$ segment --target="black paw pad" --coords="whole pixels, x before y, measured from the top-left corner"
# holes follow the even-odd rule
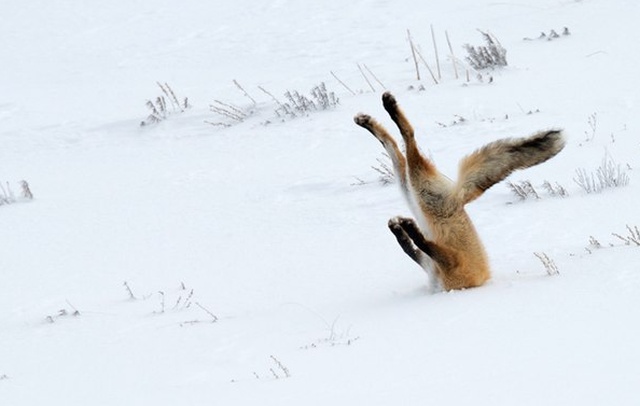
[[[354,122],[358,125],[363,126],[368,126],[372,119],[369,115],[360,113],[361,114],[357,114],[354,118]]]
[[[385,92],[382,96],[383,105],[387,110],[391,109],[395,109],[397,106],[397,102],[394,96],[389,92]]]

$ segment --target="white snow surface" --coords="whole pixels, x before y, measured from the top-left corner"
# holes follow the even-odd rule
[[[638,87],[640,5],[632,0],[521,0],[345,1],[241,0],[221,3],[198,1],[78,1],[10,0],[0,2],[0,181],[18,197],[16,203],[0,205],[0,406],[81,405],[640,405],[640,248],[612,235],[629,236],[628,226],[639,226],[640,98]],[[425,273],[404,254],[385,225],[390,217],[410,213],[396,186],[379,185],[374,169],[383,148],[351,119],[359,111],[371,114],[397,133],[379,102],[383,88],[372,79],[373,92],[357,68],[365,64],[396,97],[416,128],[419,145],[449,177],[455,177],[458,159],[487,142],[556,127],[566,130],[567,146],[558,156],[540,166],[512,174],[510,182],[531,181],[542,198],[519,201],[503,181],[467,207],[492,261],[492,279],[484,287],[454,292],[431,291]],[[484,80],[455,78],[444,31],[462,67],[466,44],[482,45],[479,29],[493,33],[507,50],[508,67],[483,72]],[[276,116],[274,103],[258,86],[284,101],[285,90],[304,92],[322,82],[341,99],[337,108],[283,121]],[[629,185],[589,195],[573,182],[577,168],[595,171],[606,153],[629,175]],[[155,82],[168,83],[179,97],[188,97],[192,107],[154,125],[139,126],[149,113],[144,103],[162,94]],[[422,81],[417,81],[406,30],[435,70],[431,25],[437,38],[442,80],[436,86],[422,65]],[[216,99],[253,113],[244,121],[225,128],[207,123],[229,120],[208,110]],[[540,187],[545,180],[565,186],[568,197],[551,197]],[[546,253],[560,273],[550,276],[534,253]],[[565,27],[572,33],[550,41],[534,38]],[[28,180],[34,200],[19,198],[19,180]],[[257,102],[256,107],[233,83],[234,78]],[[348,93],[331,71],[355,92]]]

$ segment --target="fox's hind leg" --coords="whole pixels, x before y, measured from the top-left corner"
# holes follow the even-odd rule
[[[368,115],[364,114],[358,114],[353,118],[356,124],[368,130],[382,145],[391,159],[397,179],[398,179],[402,190],[406,197],[409,198],[408,188],[406,178],[406,160],[393,137],[389,134],[387,130],[374,119]]]
[[[406,148],[406,156],[407,178],[416,201],[422,210],[434,215],[446,216],[457,209],[456,202],[449,199],[454,183],[441,174],[430,160],[421,154],[414,137],[414,130],[392,94],[385,92],[382,97],[384,107],[401,132]]]
[[[389,92],[385,92],[382,97],[383,106],[399,129],[405,143],[408,169],[409,175],[420,173],[424,175],[431,176],[437,173],[436,169],[432,162],[424,157],[420,152],[415,141],[414,130],[405,115],[398,105],[394,96]]]

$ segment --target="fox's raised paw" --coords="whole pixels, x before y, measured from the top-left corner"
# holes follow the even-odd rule
[[[391,228],[397,227],[401,227],[401,223],[407,219],[401,216],[396,216],[391,218],[388,221],[388,227]]]
[[[372,121],[373,119],[369,115],[361,113],[360,113],[355,116],[354,117],[354,122],[358,125],[364,127],[368,127]]]
[[[394,234],[398,234],[398,232],[402,230],[402,227],[397,223],[395,223],[389,220],[388,227]]]
[[[397,217],[397,223],[401,225],[403,228],[410,227],[417,227],[415,222],[413,219],[405,217]]]
[[[397,102],[395,98],[389,91],[383,93],[382,98],[384,108],[390,113],[393,111],[394,113],[397,109]]]

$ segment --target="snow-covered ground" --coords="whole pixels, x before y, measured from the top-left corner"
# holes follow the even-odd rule
[[[0,206],[0,405],[411,405],[432,404],[631,405],[640,403],[640,265],[640,248],[611,234],[630,237],[628,227],[639,226],[640,119],[638,86],[640,5],[630,0],[527,0],[498,3],[486,0],[382,1],[370,0],[307,2],[287,0],[216,2],[155,0],[96,2],[0,1],[0,179],[5,193],[12,189],[16,201]],[[519,201],[504,181],[467,208],[489,252],[494,276],[486,286],[466,291],[430,292],[425,275],[400,249],[385,224],[394,215],[409,213],[396,187],[380,185],[376,171],[382,148],[369,134],[351,122],[355,112],[368,112],[393,130],[379,99],[383,87],[368,74],[375,91],[366,83],[357,66],[369,69],[397,98],[418,131],[418,143],[445,173],[455,177],[458,158],[489,141],[557,126],[566,129],[568,147],[550,162],[510,176],[511,183],[531,182],[541,197]],[[445,31],[462,68],[465,44],[482,45],[479,29],[493,33],[507,50],[508,67],[483,72],[483,81],[454,77]],[[303,93],[322,82],[341,99],[337,107],[282,121],[276,115],[277,104],[259,86],[283,102],[286,90]],[[606,155],[627,174],[630,184],[590,195],[573,182],[578,168],[594,173]],[[150,113],[145,103],[163,94],[155,82],[168,83],[179,98],[188,97],[191,107],[156,124],[140,126]],[[431,25],[437,39],[442,80],[436,86],[423,65],[417,82],[406,31],[435,70]],[[217,101],[235,105],[248,116],[240,123],[208,110]],[[564,186],[569,196],[552,198],[541,185],[546,181]],[[534,253],[548,255],[560,274],[550,275]],[[539,32],[562,31],[566,26],[571,34],[551,40],[538,40]],[[34,199],[21,199],[19,181],[28,180]],[[245,96],[232,80],[236,80],[257,103]]]

